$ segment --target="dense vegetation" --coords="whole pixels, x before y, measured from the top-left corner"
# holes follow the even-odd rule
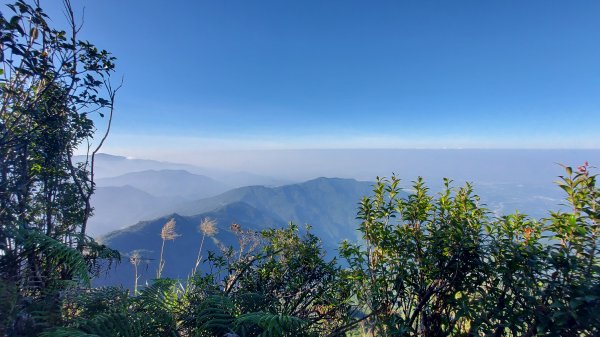
[[[518,213],[498,218],[483,207],[469,185],[455,189],[448,180],[441,193],[431,193],[422,180],[415,181],[407,197],[401,197],[398,178],[380,179],[374,186],[373,196],[363,198],[358,211],[363,242],[341,244],[338,259],[326,260],[319,238],[294,226],[255,233],[233,223],[231,229],[238,238],[238,245],[199,258],[185,281],[161,278],[162,267],[170,262],[161,258],[156,280],[148,286],[135,286],[133,292],[122,288],[91,288],[90,281],[106,261],[117,261],[120,255],[86,236],[86,223],[92,212],[89,199],[94,190],[93,162],[106,133],[94,147],[88,146],[89,162],[73,163],[73,150],[91,142],[95,129],[91,114],[108,112],[109,124],[115,95],[109,80],[115,64],[110,54],[76,38],[79,30],[68,2],[64,2],[72,30],[68,33],[51,28],[40,6],[19,1],[9,7],[12,17],[0,16],[1,61],[0,160],[0,335],[8,336],[430,336],[590,336],[600,334],[600,265],[597,255],[600,212],[600,191],[587,163],[575,169],[567,166],[557,185],[565,191],[567,212],[551,212],[546,219],[535,220]],[[177,223],[168,221],[160,234],[164,243],[177,237]],[[206,236],[215,235],[209,219],[200,224],[199,252]],[[136,269],[144,256],[134,254],[129,262]]]
[[[37,3],[33,6],[18,0],[0,15],[0,277],[0,332],[11,335],[31,335],[45,327],[55,325],[60,318],[61,294],[75,285],[88,286],[91,277],[98,271],[99,261],[104,258],[118,258],[118,253],[99,245],[86,235],[86,225],[91,213],[90,198],[94,190],[93,175],[93,159],[103,142],[88,150],[88,161],[73,163],[73,151],[89,144],[95,131],[92,114],[112,114],[115,92],[110,84],[110,76],[114,68],[113,58],[108,52],[99,50],[90,43],[77,38],[79,29],[69,2],[65,2],[65,13],[70,29],[69,33],[51,28],[49,19]]]

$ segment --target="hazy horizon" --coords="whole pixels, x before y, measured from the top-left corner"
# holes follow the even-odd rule
[[[480,196],[482,204],[499,216],[517,211],[541,218],[547,210],[559,210],[564,202],[564,192],[554,183],[565,170],[558,163],[577,167],[587,161],[593,166],[600,162],[600,150],[400,150],[378,149],[339,150],[282,150],[197,152],[158,157],[147,157],[129,156],[117,158],[102,156],[98,158],[97,174],[101,177],[119,177],[116,186],[127,185],[136,186],[141,191],[117,190],[118,197],[105,190],[99,206],[102,214],[115,214],[115,206],[109,201],[127,194],[139,194],[143,191],[157,197],[166,198],[165,191],[158,194],[153,191],[169,187],[183,194],[194,180],[194,174],[214,179],[223,184],[222,190],[252,185],[261,185],[271,187],[299,183],[321,177],[334,178],[350,178],[362,181],[375,181],[376,177],[389,177],[394,174],[401,179],[400,188],[411,189],[412,181],[421,175],[434,194],[441,189],[443,178],[450,178],[454,187],[461,186],[466,182],[473,183],[474,193]],[[179,204],[182,200],[163,199],[155,200],[149,196],[145,196],[149,201],[161,206]],[[132,224],[146,217],[126,221],[122,224]],[[111,185],[110,180],[102,180],[101,187]],[[159,170],[185,170],[193,175],[182,172]],[[102,226],[95,224],[94,231],[98,232]],[[160,186],[147,186],[150,180]],[[143,206],[139,212],[149,212]],[[161,208],[153,205],[150,210]]]
[[[352,178],[360,180],[374,180],[376,176],[389,176],[394,173],[406,180],[413,180],[419,175],[436,182],[446,177],[459,181],[494,182],[495,183],[528,181],[534,184],[551,184],[563,171],[559,164],[578,166],[587,161],[592,165],[600,165],[600,150],[592,149],[405,149],[338,149],[250,150],[204,151],[200,149],[195,151],[173,151],[159,156],[135,155],[124,153],[108,153],[136,159],[148,159],[193,165],[212,169],[248,172],[287,180],[300,181],[323,176],[331,177]]]

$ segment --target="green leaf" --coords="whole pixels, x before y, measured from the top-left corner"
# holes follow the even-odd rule
[[[565,167],[565,170],[569,176],[572,175],[572,168],[570,167]]]
[[[88,271],[86,262],[83,256],[77,249],[67,246],[61,242],[45,234],[34,229],[29,229],[21,228],[20,231],[23,235],[24,239],[24,243],[27,250],[33,253],[39,253],[45,255],[52,264],[53,262],[53,268],[64,268],[72,273],[80,281],[88,287],[90,284],[90,277]]]

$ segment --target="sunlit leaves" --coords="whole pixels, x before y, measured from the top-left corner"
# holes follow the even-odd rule
[[[575,170],[565,166],[566,176],[561,176],[558,186],[564,190],[570,212],[551,212],[549,218],[537,221],[519,213],[495,217],[482,207],[470,184],[454,189],[446,178],[443,189],[435,196],[430,194],[422,179],[413,182],[408,197],[398,198],[398,178],[378,179],[374,187],[374,196],[362,199],[358,213],[364,244],[341,243],[340,253],[349,264],[348,280],[354,285],[358,303],[375,316],[373,323],[379,334],[393,333],[405,336],[452,335],[480,335],[531,336],[541,334],[572,336],[597,334],[600,321],[593,312],[600,309],[598,250],[598,206],[599,194],[594,175],[590,174],[590,166],[586,163]]]

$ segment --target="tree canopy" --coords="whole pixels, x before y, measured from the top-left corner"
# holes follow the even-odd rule
[[[111,86],[110,77],[115,68],[114,59],[109,53],[78,37],[80,29],[69,1],[63,1],[70,31],[56,30],[36,0],[31,5],[23,1],[17,1],[3,9],[0,16],[0,259],[1,293],[9,298],[3,304],[0,331],[25,336],[24,330],[35,331],[53,324],[52,307],[58,305],[56,295],[71,284],[89,284],[90,276],[97,270],[99,259],[118,257],[118,253],[111,251],[100,245],[86,235],[86,224],[92,213],[90,198],[94,190],[93,175],[94,154],[101,148],[103,138],[92,148],[95,127],[92,114],[107,115],[110,124],[116,90]],[[78,149],[88,153],[88,160],[74,163],[73,154]]]

